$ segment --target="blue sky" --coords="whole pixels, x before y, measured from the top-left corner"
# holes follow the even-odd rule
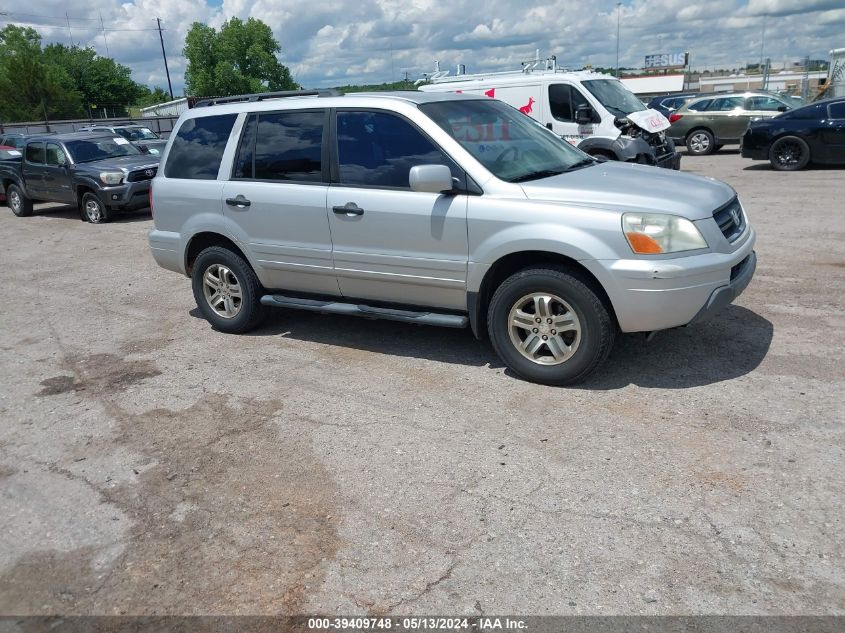
[[[470,72],[515,69],[539,47],[543,56],[555,54],[561,63],[578,67],[586,63],[611,67],[615,62],[617,16],[621,27],[620,52],[622,66],[641,66],[645,54],[690,50],[694,67],[732,67],[759,60],[765,28],[764,52],[775,64],[804,57],[827,58],[830,48],[845,47],[845,2],[841,0],[712,0],[697,5],[687,0],[626,0],[618,10],[615,1],[558,0],[523,3],[510,0],[320,0],[210,0],[206,3],[181,0],[39,0],[36,8],[1,4],[0,11],[9,12],[2,20],[34,26],[46,42],[74,42],[91,46],[130,67],[136,80],[151,85],[167,86],[154,17],[162,18],[175,93],[182,94],[185,61],[181,54],[185,34],[194,20],[218,26],[231,16],[260,18],[271,26],[282,47],[281,59],[306,88],[358,83],[376,83],[400,79],[405,71],[413,78],[432,68],[436,59],[447,69],[464,62]],[[100,27],[100,15],[106,28],[105,39]]]

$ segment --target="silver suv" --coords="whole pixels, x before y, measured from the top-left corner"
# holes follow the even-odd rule
[[[153,256],[162,267],[190,276],[198,308],[219,331],[237,333],[256,327],[269,306],[471,329],[479,339],[488,334],[497,353],[514,372],[531,381],[559,385],[583,380],[607,358],[617,332],[650,332],[700,321],[732,301],[747,286],[755,270],[754,233],[732,188],[714,180],[647,166],[596,161],[512,107],[494,99],[460,94],[412,92],[342,95],[331,92],[256,95],[213,100],[182,114],[165,150],[151,197],[155,226],[148,236]]]

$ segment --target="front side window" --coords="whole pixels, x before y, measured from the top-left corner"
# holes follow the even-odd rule
[[[747,98],[745,109],[752,111],[778,111],[782,108],[790,109],[786,104],[775,98],[766,96],[755,96]]]
[[[25,155],[26,162],[37,164],[44,164],[45,160],[45,148],[44,143],[35,142],[37,143],[31,143],[26,146]]]
[[[165,176],[169,178],[188,179],[203,179],[212,180],[217,178],[223,154],[237,115],[233,114],[227,114],[193,118],[185,120],[180,127],[172,143],[165,168]]]
[[[431,164],[448,165],[455,172],[451,160],[437,147],[407,121],[393,114],[367,111],[363,112],[338,112],[337,117],[337,148],[340,183],[348,185],[358,185],[397,188],[409,188],[409,173],[411,168],[418,165]]]
[[[66,158],[63,150],[59,145],[52,143],[47,143],[46,148],[46,164],[53,166],[63,166],[66,162]]]
[[[84,163],[124,156],[137,155],[141,152],[121,137],[106,136],[97,138],[73,140],[67,141],[65,145],[73,160],[77,163]]]
[[[487,99],[433,102],[423,105],[419,108],[493,174],[500,179],[511,182],[523,182],[553,175],[594,164],[594,160],[532,119],[523,115],[517,110],[499,101]]]
[[[254,178],[261,180],[312,182],[322,182],[322,142],[325,116],[323,111],[289,111],[280,113],[258,114],[256,136],[254,148]],[[247,147],[242,155],[239,151],[238,166],[242,173],[248,173],[249,169],[247,164],[249,151]]]
[[[551,84],[549,87],[549,101],[551,113],[556,120],[566,122],[574,122],[575,118],[575,113],[578,107],[584,105],[589,105],[589,103],[580,91],[571,86],[564,84]]]
[[[619,80],[611,79],[600,79],[596,80],[586,80],[582,82],[589,92],[614,116],[624,118],[630,113],[646,110],[645,105],[627,88]]]

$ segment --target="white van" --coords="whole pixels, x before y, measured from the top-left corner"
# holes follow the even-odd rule
[[[447,71],[438,71],[429,77],[430,83],[419,86],[422,91],[443,91],[482,95],[501,100],[527,114],[590,155],[616,160],[680,169],[680,155],[664,132],[671,125],[662,114],[647,107],[615,77],[590,71],[568,72],[555,67],[552,57],[544,69],[537,70],[535,64],[527,65],[522,71],[449,76]]]

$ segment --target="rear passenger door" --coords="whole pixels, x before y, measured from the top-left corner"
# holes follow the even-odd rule
[[[745,131],[750,117],[744,108],[745,104],[744,98],[740,96],[717,97],[711,102],[706,111],[707,120],[711,123],[711,128],[717,138],[717,142],[727,140],[738,140]]]
[[[344,110],[336,112],[336,141],[331,149],[337,161],[332,165],[332,184],[327,195],[336,275],[343,295],[349,297],[460,310],[466,310],[467,234],[467,196],[410,191],[409,180],[410,167],[426,164],[448,165],[459,187],[465,187],[465,175],[452,160],[410,121],[394,113],[376,110]]]
[[[45,142],[37,141],[26,144],[24,155],[24,159],[22,163],[22,171],[26,193],[31,199],[36,199],[44,198],[46,193],[45,186],[45,172],[46,168],[45,161],[46,157],[45,150]]]
[[[248,116],[243,128],[230,180],[225,184],[223,192],[223,212],[240,231],[257,265],[262,269],[259,275],[269,288],[333,295],[340,295],[332,263],[332,245],[326,206],[329,172],[327,161],[327,146],[328,112],[325,108],[254,113]]]

